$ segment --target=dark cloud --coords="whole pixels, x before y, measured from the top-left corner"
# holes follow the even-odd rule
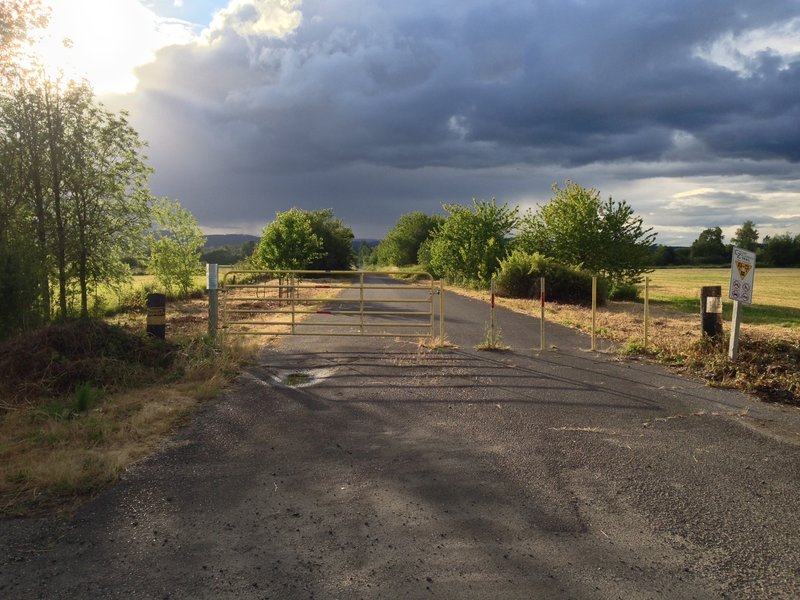
[[[305,0],[301,25],[286,37],[243,35],[230,28],[215,31],[211,43],[164,48],[155,62],[139,70],[140,86],[136,94],[119,100],[131,110],[133,121],[150,143],[157,191],[181,198],[206,226],[258,228],[277,211],[293,206],[331,206],[362,235],[381,235],[398,215],[413,209],[436,211],[439,201],[467,201],[475,195],[531,204],[548,198],[550,184],[570,176],[588,187],[657,178],[713,178],[720,188],[743,177],[769,188],[780,184],[789,199],[800,179],[800,63],[797,56],[780,56],[771,49],[745,55],[747,72],[738,72],[707,60],[716,40],[790,22],[800,16],[796,1],[709,0],[700,8],[694,0],[649,1],[429,2],[376,3],[370,0]],[[717,194],[715,203],[697,203],[693,210],[669,211],[669,196],[652,186],[650,194],[631,199],[635,208],[667,226],[728,223],[741,203],[760,202],[760,195]],[[242,7],[229,20],[238,26],[255,16]],[[580,180],[580,174],[594,174],[597,180]],[[614,188],[602,192],[619,196]]]

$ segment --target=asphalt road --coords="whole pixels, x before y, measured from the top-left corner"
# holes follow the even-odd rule
[[[72,520],[34,519],[0,521],[0,534],[6,550],[0,560],[0,598],[800,598],[800,414],[796,409],[767,405],[737,392],[714,389],[651,364],[621,361],[609,352],[590,353],[588,337],[549,325],[547,352],[538,352],[538,321],[499,309],[497,317],[510,352],[477,352],[488,316],[487,304],[447,294],[447,337],[459,347],[430,352],[409,339],[296,337],[264,352],[259,361],[220,397],[205,404],[189,425],[158,453],[129,470],[120,482],[78,511]],[[314,377],[307,385],[292,387],[279,382],[298,370]]]

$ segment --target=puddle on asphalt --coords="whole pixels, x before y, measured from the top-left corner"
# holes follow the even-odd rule
[[[297,388],[308,387],[317,384],[331,376],[336,369],[328,368],[326,369],[299,369],[279,371],[273,375],[269,375],[273,381],[278,384],[287,387],[293,387]]]
[[[282,383],[285,385],[293,387],[299,386],[311,382],[313,378],[309,373],[301,372],[293,372],[288,374],[283,378]]]

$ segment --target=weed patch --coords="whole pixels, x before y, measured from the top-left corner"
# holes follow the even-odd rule
[[[686,305],[693,307],[694,315],[666,303],[650,303],[650,339],[645,347],[643,336],[644,331],[643,308],[641,303],[609,301],[596,315],[596,331],[603,337],[617,343],[621,355],[629,357],[644,357],[704,378],[710,385],[740,389],[767,401],[800,406],[800,326],[784,327],[782,321],[771,319],[768,323],[747,321],[747,315],[743,324],[738,361],[734,363],[727,359],[727,342],[724,338],[716,341],[700,337],[699,300],[686,298]],[[591,311],[583,307],[549,302],[546,307],[546,320],[584,331],[591,330]],[[539,303],[531,300],[498,298],[496,303],[514,311],[538,317],[540,313]],[[463,295],[486,301],[486,294],[462,289],[452,289]]]
[[[176,347],[157,339],[134,334],[122,328],[97,320],[86,320],[48,326],[30,333],[22,334],[0,343],[0,395],[14,404],[34,400],[40,397],[60,397],[74,393],[76,404],[86,404],[96,397],[97,389],[112,391],[133,386],[140,382],[150,380],[170,367],[174,360]],[[77,412],[83,411],[76,405]]]

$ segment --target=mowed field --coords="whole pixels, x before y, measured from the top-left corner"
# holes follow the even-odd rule
[[[742,308],[745,320],[755,324],[776,325],[787,327],[800,327],[800,269],[757,268],[755,273],[753,304]],[[728,299],[728,290],[730,275],[730,268],[665,268],[656,270],[650,274],[650,297],[654,302],[666,304],[687,312],[699,311],[700,288],[704,286],[721,285],[725,319],[729,319],[732,308],[732,301]]]

